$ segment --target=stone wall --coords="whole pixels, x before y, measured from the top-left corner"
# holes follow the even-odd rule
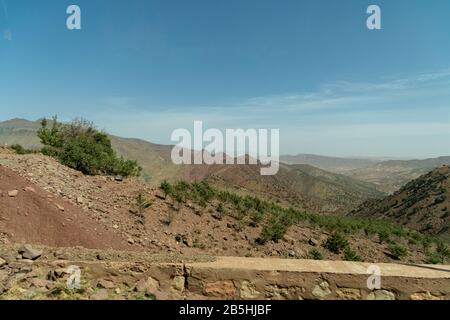
[[[58,260],[54,261],[36,260],[0,261],[0,297],[16,299],[44,298],[73,299],[131,299],[156,297],[158,299],[300,299],[399,299],[403,300],[450,299],[450,266],[432,265],[373,264],[354,262],[258,258],[218,257],[215,261],[190,263],[156,263],[140,261],[76,261]],[[78,293],[73,294],[64,289],[68,275],[67,268],[74,265],[81,269],[81,280],[82,290]],[[381,281],[379,289],[368,289],[367,281],[374,266],[381,272]]]
[[[186,291],[213,298],[226,299],[371,299],[406,299],[450,299],[450,266],[427,265],[373,264],[354,262],[270,259],[221,257],[216,262],[185,264]],[[369,278],[373,273],[373,269],[381,271],[380,289],[369,290],[367,282]]]

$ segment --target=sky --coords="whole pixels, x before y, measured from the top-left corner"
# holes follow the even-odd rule
[[[99,128],[120,136],[141,138],[158,143],[170,143],[171,132],[178,128],[193,129],[193,120],[202,120],[206,128],[280,128],[281,154],[311,153],[334,156],[423,158],[450,155],[450,0],[400,0],[392,1],[370,0],[191,0],[129,0],[125,1],[97,0],[0,0],[0,121],[12,118],[38,119],[56,114],[65,122],[79,116],[94,121]],[[376,3],[382,11],[382,30],[368,30],[366,8]],[[68,30],[66,7],[76,3],[81,9],[82,30]]]

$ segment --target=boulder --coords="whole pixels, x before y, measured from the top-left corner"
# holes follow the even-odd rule
[[[19,249],[19,253],[23,259],[27,259],[34,260],[38,259],[42,254],[43,252],[42,250],[34,249],[31,245],[27,244],[25,244]]]
[[[112,281],[104,279],[100,279],[97,283],[97,287],[107,289],[112,289],[116,287],[114,283]]]
[[[136,285],[134,290],[139,293],[143,293],[147,295],[151,294],[159,288],[159,281],[151,277],[147,277],[149,278],[144,278],[139,281]]]

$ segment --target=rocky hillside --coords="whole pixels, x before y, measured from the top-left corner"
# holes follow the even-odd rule
[[[28,242],[44,244],[55,247],[82,246],[86,248],[117,249],[128,249],[132,248],[123,237],[109,230],[105,226],[84,213],[82,209],[57,194],[53,194],[46,191],[22,177],[10,169],[0,166],[0,233],[2,239],[14,243],[23,243]]]
[[[410,182],[398,191],[391,195],[381,201],[369,201],[361,205],[360,208],[350,214],[365,217],[388,218],[408,227],[428,234],[440,236],[446,238],[450,238],[450,166],[442,166]]]
[[[191,172],[195,178],[206,172],[203,177],[217,186],[224,188],[231,188],[247,194],[257,194],[267,199],[279,202],[299,208],[325,214],[345,212],[347,208],[352,208],[369,198],[382,198],[384,194],[376,190],[372,184],[355,180],[342,175],[332,173],[307,165],[289,165],[281,164],[278,174],[274,176],[260,176],[259,171],[259,166],[216,166],[194,167]]]
[[[154,144],[147,141],[110,136],[113,147],[118,153],[128,159],[137,160],[143,169],[142,176],[146,182],[156,186],[164,180],[173,181],[183,180],[192,181],[207,180],[221,187],[232,188],[241,192],[249,192],[268,199],[327,214],[331,213],[346,212],[369,198],[379,198],[385,195],[381,192],[377,191],[374,185],[305,165],[281,165],[279,173],[275,176],[260,176],[260,166],[240,165],[215,165],[211,166],[193,165],[175,166],[170,159],[171,146]],[[39,122],[17,119],[0,123],[0,144],[21,144],[26,148],[32,148],[39,145],[39,141],[36,135],[36,130],[40,127]]]
[[[139,180],[116,177],[85,176],[76,171],[61,165],[53,159],[40,155],[17,155],[8,153],[0,155],[0,164],[4,173],[0,182],[2,209],[0,219],[1,241],[6,243],[25,242],[55,246],[115,247],[161,254],[240,256],[329,259],[333,260],[346,259],[372,261],[395,261],[420,262],[427,261],[428,253],[420,242],[426,239],[420,235],[383,222],[321,215],[291,209],[255,198],[203,187],[197,184],[184,183],[172,185],[166,190],[151,186]],[[347,234],[344,239],[332,236],[336,230]],[[71,237],[72,232],[76,232],[80,237]],[[402,248],[399,252],[393,243]],[[411,237],[419,241],[410,242]]]

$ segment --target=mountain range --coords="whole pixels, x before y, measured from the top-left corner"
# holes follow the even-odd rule
[[[443,157],[421,160],[382,160],[330,157],[307,154],[301,154],[294,156],[281,156],[280,170],[276,176],[260,176],[258,166],[244,165],[173,165],[170,156],[172,146],[156,144],[140,139],[126,138],[110,135],[112,144],[117,153],[129,159],[137,160],[143,169],[142,176],[148,183],[156,185],[165,180],[171,181],[182,180],[192,181],[209,180],[225,188],[232,188],[243,193],[255,193],[271,200],[289,204],[294,204],[298,207],[324,213],[346,212],[353,209],[367,199],[378,199],[397,191],[410,181],[442,165],[450,165],[450,157]],[[35,149],[41,147],[36,133],[40,125],[40,121],[29,121],[22,118],[0,122],[0,144],[20,144],[26,148]]]
[[[294,156],[281,156],[281,161],[291,164],[306,164],[314,166],[330,172],[342,174],[355,179],[371,183],[375,186],[378,191],[391,194],[398,190],[407,183],[434,169],[443,165],[450,165],[450,156],[444,156],[436,158],[408,160],[389,160],[363,159],[328,157],[316,155],[301,154]]]
[[[149,183],[155,185],[165,180],[171,181],[182,180],[193,181],[208,180],[224,188],[231,188],[242,193],[256,194],[273,201],[294,205],[299,208],[324,213],[344,212],[352,209],[357,205],[370,198],[381,198],[384,194],[376,189],[374,184],[361,181],[340,174],[334,173],[306,164],[281,164],[278,174],[274,176],[261,176],[259,165],[173,165],[170,156],[172,146],[155,144],[139,139],[133,139],[110,136],[113,147],[117,153],[129,159],[137,160],[142,167],[142,177]],[[40,148],[40,143],[36,133],[40,125],[39,121],[30,121],[22,119],[14,119],[0,123],[0,144],[20,144],[26,148]]]

